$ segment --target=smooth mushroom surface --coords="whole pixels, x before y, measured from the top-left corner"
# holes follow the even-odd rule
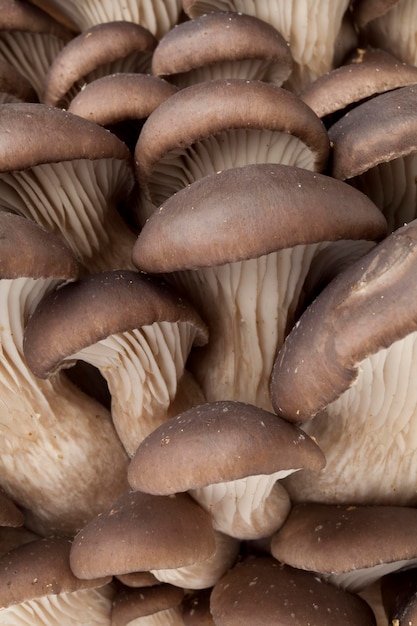
[[[70,540],[66,538],[44,538],[29,542],[14,549],[0,557],[0,623],[5,624],[43,626],[85,624],[92,626],[110,626],[111,603],[114,593],[109,576],[88,580],[81,580],[74,576],[69,567]]]
[[[318,446],[299,429],[271,413],[243,403],[222,401],[201,405],[179,414],[152,432],[139,446],[129,466],[128,479],[132,488],[156,495],[166,495],[188,491],[213,518],[213,528],[240,539],[253,539],[269,536],[279,528],[287,516],[291,505],[286,493],[279,485],[278,481],[293,472],[308,467],[312,470],[321,469],[326,462]]]
[[[280,86],[290,75],[292,67],[292,55],[288,44],[279,32],[270,24],[253,16],[243,13],[218,11],[204,14],[192,20],[185,21],[169,31],[159,42],[152,56],[152,72],[157,76],[166,78],[181,88],[195,83],[218,78],[242,78],[250,80],[268,80]]]
[[[417,85],[410,85],[379,95],[368,101],[361,104],[345,115],[329,129],[329,136],[332,142],[333,152],[331,174],[338,179],[345,180],[366,194],[380,209],[387,219],[389,232],[416,218],[416,189],[415,180],[417,172],[417,114],[415,103],[417,92]]]
[[[312,475],[306,470],[301,477],[289,477],[285,482],[294,500],[341,503],[417,504],[414,476],[417,459],[415,427],[416,389],[414,382],[416,374],[417,303],[415,285],[415,268],[417,249],[417,224],[415,220],[392,234],[335,278],[306,310],[288,336],[277,357],[272,376],[272,401],[277,413],[286,419],[303,424],[303,429],[316,439],[326,457],[326,468]]]
[[[185,626],[182,617],[181,605],[184,595],[184,591],[178,587],[167,584],[162,584],[156,586],[136,589],[122,588],[117,589],[114,597],[111,614],[112,626]]]
[[[271,553],[278,561],[297,568],[314,572],[334,584],[347,590],[357,592],[370,585],[388,573],[415,566],[417,557],[417,543],[415,539],[415,530],[417,522],[417,509],[411,507],[391,506],[377,506],[330,505],[311,503],[303,503],[293,507],[284,523],[271,539]]]
[[[210,338],[207,346],[194,353],[192,370],[203,390],[207,401],[222,400],[239,400],[270,410],[269,381],[276,354],[288,330],[295,323],[305,290],[311,289],[316,279],[311,276],[315,265],[321,278],[333,267],[336,271],[343,259],[359,256],[385,234],[385,221],[381,213],[366,196],[332,178],[299,168],[276,164],[256,164],[231,169],[204,177],[170,197],[146,222],[133,248],[132,260],[139,269],[151,273],[161,273],[191,300],[208,323]]]
[[[186,361],[193,345],[204,345],[208,341],[206,325],[192,307],[162,280],[134,271],[114,271],[88,276],[66,285],[43,300],[32,314],[25,328],[24,347],[26,362],[36,376],[53,381],[55,375],[62,368],[69,367],[78,360],[82,360],[98,368],[108,385],[111,396],[111,414],[116,430],[128,454],[132,456],[144,437],[178,411],[199,403],[205,398],[190,373],[186,371]]]
[[[46,104],[67,108],[72,99],[90,82],[101,77],[118,72],[134,72],[145,73],[150,71],[152,54],[157,44],[157,40],[148,30],[137,24],[125,21],[116,21],[96,25],[74,37],[61,51],[54,59],[46,75],[42,100]]]
[[[38,102],[38,97],[32,85],[13,65],[6,61],[0,60],[0,103],[2,104],[14,102]]]
[[[257,80],[236,79],[216,79],[195,84],[180,90],[156,108],[144,124],[135,149],[135,166],[140,195],[138,220],[141,224],[165,201],[177,191],[205,176],[229,169],[256,163],[280,163],[300,167],[314,171],[322,171],[326,167],[330,148],[327,132],[322,122],[311,109],[294,94],[276,85]]]

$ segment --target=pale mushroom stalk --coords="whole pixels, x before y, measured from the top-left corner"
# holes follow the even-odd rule
[[[33,0],[35,4],[47,11],[53,12],[72,23],[76,29],[82,31],[96,24],[112,21],[124,20],[133,22],[144,26],[159,39],[178,22],[181,11],[181,0],[124,0],[110,1],[95,0],[91,1],[81,0]]]
[[[57,265],[64,265],[70,253],[54,236],[22,217],[0,213],[2,233],[2,253],[3,264],[0,291],[3,305],[0,314],[0,337],[2,349],[0,364],[0,429],[2,433],[0,463],[2,488],[27,512],[27,525],[42,534],[48,533],[73,534],[126,486],[127,457],[113,427],[109,413],[100,404],[81,392],[63,375],[59,375],[53,382],[38,380],[29,370],[23,355],[23,334],[28,318],[42,298],[66,280],[75,280],[76,266],[72,259],[65,274]],[[28,263],[37,266],[32,278],[25,268],[7,271],[5,263],[25,263],[19,257],[14,261],[8,261],[8,253],[15,256],[15,249],[23,242],[10,234],[13,228],[18,228],[30,249],[21,253],[22,258],[29,256]],[[36,243],[39,239],[43,249],[36,251]]]
[[[161,273],[191,300],[207,321],[210,331],[210,340],[206,346],[192,354],[190,366],[203,390],[206,400],[239,400],[270,410],[269,380],[276,354],[288,331],[296,321],[316,262],[327,271],[360,256],[373,245],[358,224],[372,215],[378,223],[382,216],[375,205],[370,206],[366,196],[349,196],[353,189],[347,185],[334,190],[335,196],[328,185],[337,183],[334,179],[299,168],[275,164],[254,164],[204,177],[170,197],[146,222],[133,249],[133,262],[143,271]],[[337,221],[333,234],[330,223]],[[352,210],[358,211],[356,222]],[[318,212],[324,211],[322,218],[318,218]],[[354,236],[351,226],[358,231]],[[337,196],[337,203],[331,200]]]
[[[326,72],[332,69],[336,40],[341,29],[344,16],[349,4],[349,0],[293,0],[289,2],[285,0],[265,0],[261,2],[254,2],[249,0],[183,0],[184,9],[189,16],[194,18],[211,10],[236,11],[255,16],[274,26],[290,44],[290,48],[294,61],[294,69],[290,78],[287,83],[291,91],[299,91],[308,84]]]

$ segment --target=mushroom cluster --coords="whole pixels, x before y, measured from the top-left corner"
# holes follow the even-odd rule
[[[115,626],[336,626],[409,626],[416,619],[417,569],[417,290],[417,91],[416,2],[403,0],[0,0],[0,624]]]

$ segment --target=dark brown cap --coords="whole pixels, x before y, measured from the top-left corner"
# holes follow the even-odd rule
[[[179,623],[181,613],[180,606],[184,596],[184,590],[179,587],[167,584],[162,584],[156,586],[136,589],[122,588],[117,589],[113,602],[111,617],[111,622],[112,626],[128,626],[134,623],[137,619],[148,616],[153,616],[161,621],[165,618],[169,623],[177,617]]]

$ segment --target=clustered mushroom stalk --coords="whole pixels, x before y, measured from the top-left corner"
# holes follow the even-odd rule
[[[336,626],[398,626],[415,620],[415,418],[416,408],[415,205],[415,32],[416,3],[409,0],[127,0],[0,0],[0,387],[0,502],[4,501],[0,545],[0,622],[48,623],[116,626],[139,622],[187,625],[231,626],[277,624]],[[152,54],[133,81],[123,65],[101,64],[103,76],[72,97],[95,72],[85,53],[78,72],[59,62],[80,42],[89,50],[98,32],[111,32],[114,26],[147,33]],[[169,285],[176,303],[167,319],[158,303],[155,318],[138,319],[146,297],[127,299],[107,285],[144,282]],[[252,51],[240,67],[225,60],[206,69],[199,58],[214,29],[231,53],[247,25],[271,36],[243,35],[241,47]],[[171,44],[194,58],[172,70],[157,65]],[[60,372],[82,358],[106,391],[104,401],[86,379],[79,382],[80,366]],[[58,65],[64,76],[53,107],[39,102],[53,84]],[[90,284],[70,322],[54,316]],[[120,135],[117,121],[139,116],[146,122]],[[138,433],[139,413],[148,413],[153,421]],[[342,98],[332,87],[341,79],[349,81]],[[282,427],[289,436],[289,446],[273,436]],[[111,45],[99,48],[102,62],[116,42],[111,35]],[[23,269],[11,271],[6,259],[23,262]],[[254,412],[254,430],[247,428],[247,412]],[[124,314],[135,318],[133,325],[120,322]],[[262,61],[253,50],[268,47]],[[356,79],[367,74],[364,91]],[[43,243],[37,252],[33,247],[38,235]],[[109,309],[119,322],[111,326]],[[95,113],[108,102],[105,115]]]

